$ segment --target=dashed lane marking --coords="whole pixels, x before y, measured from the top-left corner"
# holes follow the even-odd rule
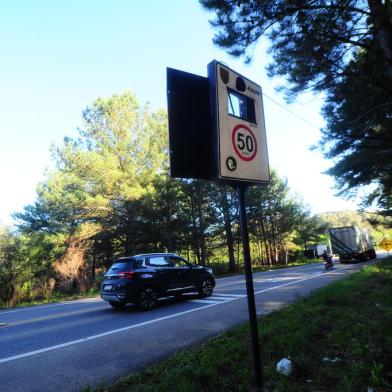
[[[238,298],[246,297],[246,295],[244,294],[226,294],[218,293],[214,293],[214,295],[212,296],[217,297],[215,296],[221,297]]]
[[[226,302],[228,301],[215,301],[211,299],[212,300],[202,299],[195,299],[193,300],[192,300],[187,301],[193,303],[210,304],[216,304]]]
[[[222,303],[234,300],[241,298],[246,297],[246,295],[230,294],[222,294],[216,293],[218,294],[213,294],[212,296],[201,299],[193,299],[188,302],[207,304],[218,303]]]

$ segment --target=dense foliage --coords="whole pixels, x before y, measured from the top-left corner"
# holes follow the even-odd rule
[[[261,37],[269,38],[271,59],[268,69],[270,76],[283,76],[289,83],[283,88],[291,100],[297,93],[309,90],[325,93],[326,100],[323,112],[328,126],[322,132],[321,146],[327,158],[334,158],[334,165],[328,172],[337,179],[337,184],[342,193],[349,196],[364,185],[372,185],[364,201],[365,205],[376,204],[384,215],[392,216],[392,103],[390,98],[392,91],[392,4],[390,0],[358,0],[336,1],[306,0],[249,0],[245,2],[229,0],[199,0],[207,10],[215,11],[216,15],[211,23],[216,29],[215,43],[226,49],[234,56],[247,56],[247,61],[252,57],[252,50]]]
[[[2,279],[0,301],[14,303],[24,293],[30,296],[43,296],[52,290],[71,291],[84,291],[96,285],[99,280],[97,275],[107,268],[113,258],[136,253],[160,251],[174,251],[199,264],[213,264],[216,272],[233,272],[241,269],[242,253],[240,244],[237,196],[233,188],[206,181],[173,179],[168,176],[167,119],[165,112],[153,112],[147,105],[141,108],[132,92],[96,101],[83,112],[83,123],[77,139],[65,138],[63,145],[51,148],[55,167],[38,187],[35,202],[14,215],[18,223],[18,230],[2,232],[0,238],[0,266]],[[320,233],[320,227],[300,200],[291,196],[286,182],[272,172],[270,185],[263,187],[251,187],[247,193],[247,199],[252,257],[255,264],[265,266],[288,262],[290,252],[309,243],[316,242]]]

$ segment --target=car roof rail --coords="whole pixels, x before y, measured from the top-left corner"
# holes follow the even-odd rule
[[[155,253],[146,253],[134,255],[133,257],[141,257],[158,256],[174,256],[179,257],[178,254],[170,252],[171,253],[165,252],[159,252]]]

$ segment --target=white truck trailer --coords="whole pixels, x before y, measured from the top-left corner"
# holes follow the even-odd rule
[[[318,258],[322,256],[324,252],[327,252],[328,256],[329,255],[332,253],[330,245],[312,245],[307,247],[308,250],[313,250],[314,254],[313,258]]]
[[[331,243],[332,253],[339,255],[340,261],[364,261],[364,260],[376,258],[376,254],[372,238],[367,229],[352,226],[329,228],[329,232]]]

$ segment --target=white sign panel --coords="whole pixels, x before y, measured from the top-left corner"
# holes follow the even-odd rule
[[[219,62],[214,62],[215,66],[217,122],[218,144],[218,177],[222,179],[252,182],[268,182],[270,178],[264,116],[263,112],[262,91],[260,86],[242,76]]]

